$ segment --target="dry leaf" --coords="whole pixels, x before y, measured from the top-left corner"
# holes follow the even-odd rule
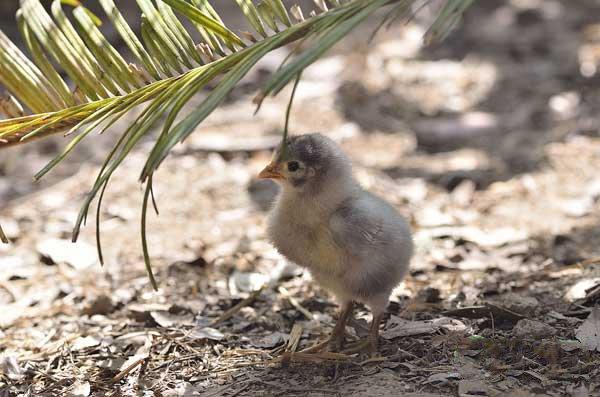
[[[281,344],[289,339],[289,335],[285,333],[277,332],[273,332],[263,337],[261,337],[251,341],[251,344],[256,347],[269,349]]]
[[[53,264],[63,263],[67,264],[76,269],[85,269],[97,263],[97,257],[95,248],[90,245],[83,242],[73,243],[70,241],[53,238],[44,240],[37,245],[36,249],[43,257],[48,258]]]
[[[80,337],[75,340],[74,341],[71,348],[72,351],[76,351],[83,350],[87,348],[94,347],[100,345],[100,340],[97,339],[91,336],[86,336],[88,337]]]
[[[12,380],[18,380],[24,378],[24,372],[15,356],[4,356],[0,358],[0,373]]]
[[[461,375],[459,373],[455,372],[450,372],[446,373],[437,373],[430,376],[429,377],[424,383],[423,381],[424,384],[441,382],[442,384],[447,382],[451,380],[456,380],[461,379]]]
[[[258,290],[271,281],[271,278],[267,275],[255,272],[243,272],[235,271],[229,279],[228,284],[230,291],[233,295],[238,294],[241,292],[252,292]]]
[[[386,329],[380,334],[384,339],[389,340],[401,337],[411,336],[425,334],[430,334],[436,332],[440,327],[428,321],[413,321],[405,320],[397,316],[392,315],[388,321]]]
[[[585,299],[589,290],[600,284],[600,278],[591,278],[587,279],[583,279],[579,281],[573,285],[569,288],[565,295],[565,299],[570,302],[574,302],[578,300]]]
[[[201,328],[197,328],[192,331],[188,336],[192,338],[203,339],[208,339],[218,341],[224,339],[225,335],[216,329],[209,327],[205,327]]]
[[[179,315],[171,313],[168,311],[153,311],[149,313],[151,316],[158,325],[165,328],[176,327],[187,325],[194,325],[193,315]]]
[[[584,323],[580,326],[576,332],[576,337],[582,344],[583,348],[592,351],[596,350],[600,352],[600,307],[594,307],[589,316]]]

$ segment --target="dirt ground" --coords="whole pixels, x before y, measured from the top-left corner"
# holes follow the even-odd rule
[[[379,353],[373,356],[301,352],[326,337],[336,320],[336,304],[301,270],[279,257],[265,237],[265,217],[277,187],[255,178],[278,141],[289,90],[266,102],[256,117],[251,100],[262,81],[286,54],[286,49],[270,55],[188,141],[178,147],[154,179],[160,215],[151,214],[148,225],[150,251],[160,291],[153,292],[145,272],[139,235],[142,191],[136,180],[152,140],[142,143],[110,183],[100,212],[104,267],[96,259],[94,209],[77,245],[69,243],[72,226],[104,153],[133,115],[102,136],[94,136],[64,165],[40,184],[30,183],[31,177],[64,142],[59,138],[3,152],[0,158],[0,218],[12,244],[0,246],[0,396],[421,396],[600,396],[600,119],[600,5],[592,1],[480,1],[447,42],[423,49],[420,41],[426,16],[381,31],[372,43],[366,40],[373,26],[364,27],[303,74],[292,118],[292,133],[323,132],[340,143],[354,161],[356,177],[368,189],[386,198],[412,221],[416,251],[409,276],[395,292],[387,311]],[[352,339],[363,337],[370,314],[361,306],[347,330]]]

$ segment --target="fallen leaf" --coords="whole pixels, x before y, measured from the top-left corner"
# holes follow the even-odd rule
[[[559,340],[559,344],[561,348],[562,349],[567,352],[569,352],[577,350],[582,348],[582,343],[576,340]]]
[[[252,292],[258,290],[271,281],[271,277],[264,274],[253,272],[244,272],[234,271],[230,278],[228,283],[230,292],[235,295],[241,292]]]
[[[167,328],[178,326],[189,325],[194,325],[193,315],[180,315],[171,313],[168,311],[151,311],[150,315],[158,325],[162,327]]]
[[[216,329],[209,327],[204,327],[202,328],[197,328],[192,331],[188,336],[192,338],[203,339],[207,339],[212,340],[219,341],[225,338],[225,335]]]
[[[36,272],[36,268],[35,264],[23,255],[15,256],[6,256],[0,259],[0,280],[8,280],[16,278],[25,279],[31,278]]]
[[[459,373],[455,372],[449,372],[447,373],[440,373],[434,374],[428,377],[428,378],[424,383],[423,381],[424,384],[433,383],[439,383],[437,382],[445,383],[449,381],[450,380],[456,380],[461,379],[461,375]]]
[[[381,335],[384,339],[389,340],[401,337],[411,336],[425,334],[431,334],[435,332],[439,329],[439,326],[429,321],[411,321],[403,319],[397,316],[392,315],[388,321],[387,325]]]
[[[100,340],[97,339],[91,336],[88,336],[84,337],[80,337],[74,340],[72,345],[71,348],[72,351],[77,351],[82,350],[100,345]]]
[[[115,357],[113,358],[107,358],[109,359],[99,361],[97,365],[102,368],[104,368],[113,371],[119,371],[119,369],[123,367],[124,363],[127,361],[125,358],[119,357]]]
[[[576,337],[582,344],[583,348],[592,351],[596,350],[600,352],[600,307],[594,307],[589,316],[581,326],[577,329],[576,333]]]
[[[595,286],[600,285],[600,278],[591,278],[585,279],[579,281],[570,287],[567,291],[565,295],[565,299],[570,302],[573,302],[578,300],[585,299],[589,290],[593,289]]]
[[[144,346],[148,344],[149,336],[147,332],[143,331],[136,331],[121,335],[114,339],[112,343],[118,346],[125,347],[134,346],[137,348],[141,346]]]
[[[151,313],[154,312],[164,311],[168,311],[171,306],[166,304],[150,303],[130,303],[127,307],[129,313],[134,320],[138,322],[151,322],[155,321]]]
[[[15,356],[5,355],[7,356],[0,357],[0,373],[12,380],[18,380],[22,379],[25,375],[24,374],[24,370],[21,368],[17,359]]]
[[[524,316],[507,309],[500,306],[489,303],[487,303],[483,306],[473,306],[460,308],[446,311],[441,313],[448,316],[469,318],[474,319],[493,317],[495,321],[503,321],[516,322],[525,318]]]
[[[281,344],[289,339],[289,334],[278,332],[273,332],[265,336],[250,341],[252,345],[258,348],[264,348],[269,349]]]
[[[36,248],[39,254],[54,264],[64,263],[69,265],[76,269],[85,269],[97,263],[96,250],[89,244],[82,242],[73,243],[70,241],[53,238],[44,240],[38,244]]]
[[[437,318],[432,320],[433,325],[437,326],[451,332],[460,332],[466,330],[467,326],[462,322],[456,319],[451,318],[447,317]]]

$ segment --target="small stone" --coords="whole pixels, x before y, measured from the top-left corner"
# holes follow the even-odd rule
[[[514,336],[524,338],[543,338],[553,336],[557,332],[555,328],[541,322],[533,320],[527,319],[522,319],[517,322],[513,329]]]

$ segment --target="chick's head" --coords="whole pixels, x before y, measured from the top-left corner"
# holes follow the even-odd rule
[[[273,179],[285,187],[301,191],[318,190],[328,183],[339,177],[351,173],[351,166],[349,161],[337,145],[330,139],[320,134],[314,134],[302,135],[289,138],[277,148],[273,155],[272,161],[260,172],[259,178]]]

